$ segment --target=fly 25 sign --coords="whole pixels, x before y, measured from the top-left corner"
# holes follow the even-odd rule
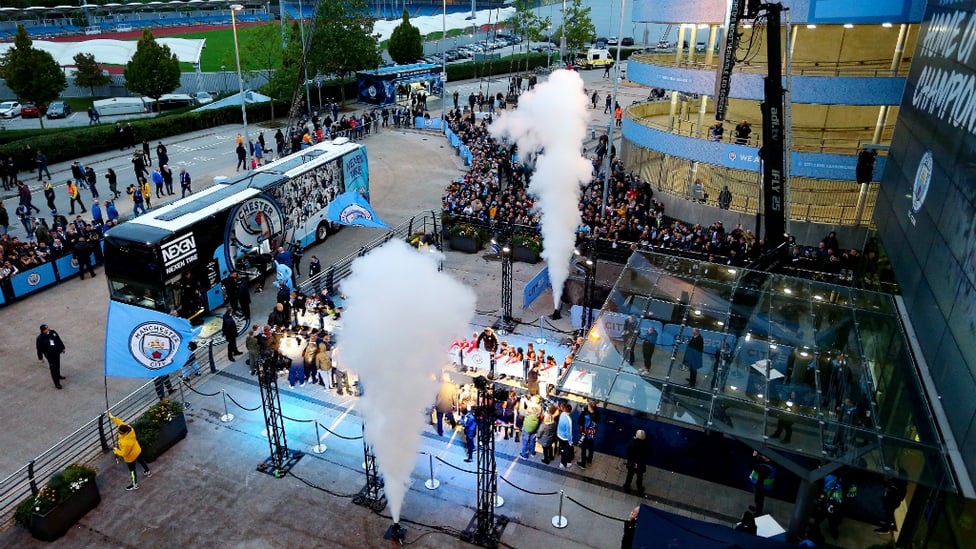
[[[190,233],[173,240],[162,247],[162,252],[166,276],[169,275],[197,259],[197,250],[194,235]]]

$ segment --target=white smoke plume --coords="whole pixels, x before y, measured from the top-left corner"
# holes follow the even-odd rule
[[[575,71],[559,70],[552,73],[547,80],[521,96],[516,110],[502,114],[490,127],[491,134],[498,138],[509,135],[518,144],[520,158],[526,158],[530,153],[539,152],[528,190],[536,198],[535,207],[539,211],[544,248],[541,255],[547,261],[553,292],[554,309],[558,309],[562,290],[569,273],[569,261],[575,245],[575,232],[580,222],[579,206],[580,184],[591,180],[592,164],[580,154],[587,128],[587,99],[583,92],[583,81]]]
[[[474,314],[476,298],[472,290],[444,273],[437,271],[437,255],[419,252],[404,242],[394,240],[353,262],[351,276],[340,284],[346,298],[341,341],[344,364],[359,374],[364,392],[360,409],[364,418],[366,440],[372,447],[385,482],[385,491],[394,521],[399,522],[402,505],[416,458],[425,421],[423,411],[433,400],[439,388],[438,378],[448,349],[459,327],[467,326]]]

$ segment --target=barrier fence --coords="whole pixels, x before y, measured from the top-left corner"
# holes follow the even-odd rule
[[[351,273],[351,265],[353,261],[374,249],[394,239],[405,239],[413,235],[423,234],[428,237],[431,246],[440,248],[440,216],[432,211],[417,214],[396,226],[387,234],[369,241],[353,253],[335,262],[326,270],[300,284],[300,289],[307,295],[315,295],[325,289],[331,294],[335,293],[337,284]]]
[[[73,463],[92,465],[115,447],[114,430],[106,414],[100,414],[50,448],[46,450],[0,482],[0,531],[12,526],[16,506],[28,496],[36,495],[51,476]],[[134,420],[159,401],[155,380],[150,380],[109,408],[113,416]],[[197,365],[208,364],[214,370],[210,346],[200,346],[194,353],[191,360]],[[190,372],[190,380],[199,379]]]

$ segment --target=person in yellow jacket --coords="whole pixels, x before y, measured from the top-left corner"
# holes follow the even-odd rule
[[[118,432],[119,442],[118,447],[114,448],[114,453],[125,461],[130,473],[131,483],[125,487],[125,491],[138,490],[138,485],[136,473],[136,463],[138,462],[143,468],[144,474],[147,478],[151,476],[151,472],[148,465],[141,454],[141,448],[138,442],[135,431],[132,427],[113,415],[109,414],[109,418],[118,426]]]
[[[139,182],[142,192],[145,203],[147,209],[152,209],[151,199],[152,189],[148,180],[144,178],[140,178]]]

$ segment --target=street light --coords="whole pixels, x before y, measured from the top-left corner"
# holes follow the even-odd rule
[[[242,78],[238,39],[235,12],[243,10],[243,6],[239,4],[233,4],[229,6],[231,13],[235,52],[242,115],[243,127],[246,155],[246,169],[251,170],[251,143],[249,138],[245,103],[243,77]]]

